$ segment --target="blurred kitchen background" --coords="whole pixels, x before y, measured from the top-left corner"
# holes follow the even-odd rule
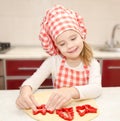
[[[119,15],[120,7],[120,0],[0,0],[0,42],[9,42],[14,46],[25,45],[27,46],[40,45],[40,42],[38,36],[40,28],[40,24],[42,19],[45,14],[46,10],[50,8],[54,5],[57,4],[61,4],[68,8],[79,12],[82,17],[84,17],[85,23],[88,30],[87,41],[93,46],[102,46],[106,43],[105,42],[111,39],[111,33],[114,25],[116,24],[120,24],[120,13]],[[120,34],[115,34],[119,37],[116,38],[120,38]]]

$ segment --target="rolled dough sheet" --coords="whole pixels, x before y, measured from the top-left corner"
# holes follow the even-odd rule
[[[90,121],[99,115],[99,110],[97,105],[95,101],[96,100],[91,99],[89,100],[81,100],[83,101],[79,100],[71,100],[68,104],[67,103],[65,107],[73,107],[74,113],[74,119],[71,121]],[[45,113],[47,114],[45,115],[43,115],[39,113],[40,114],[34,115],[33,114],[31,109],[27,110],[24,110],[25,114],[26,113],[32,118],[38,121],[66,121],[60,117],[56,114],[56,112],[54,112],[54,114]],[[97,113],[89,113],[81,117],[76,111],[75,107],[79,105],[83,105],[85,104],[89,104],[94,107],[97,108]],[[51,94],[53,90],[48,90],[50,91],[44,91],[38,92],[34,94],[35,98],[39,103],[40,105],[42,104],[46,104],[48,100],[48,99]]]

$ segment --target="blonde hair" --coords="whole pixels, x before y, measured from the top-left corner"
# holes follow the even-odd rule
[[[83,49],[80,55],[80,57],[83,63],[87,66],[89,66],[93,57],[93,54],[92,49],[84,40],[83,42],[84,46],[83,44]]]

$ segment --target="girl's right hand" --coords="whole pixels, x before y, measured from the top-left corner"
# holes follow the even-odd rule
[[[31,108],[33,110],[38,110],[36,108],[38,105],[37,101],[35,100],[33,95],[32,90],[30,86],[24,86],[20,89],[20,93],[16,101],[17,106],[21,109],[30,109]]]

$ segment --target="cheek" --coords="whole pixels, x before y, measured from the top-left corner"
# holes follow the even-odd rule
[[[82,50],[84,46],[83,41],[80,42],[76,45],[79,45],[80,50]]]
[[[83,46],[84,40],[81,40],[78,42],[81,47]]]
[[[61,48],[58,50],[62,53],[66,52],[65,51],[65,49],[63,48]]]
[[[66,50],[64,47],[59,47],[58,49],[62,55],[63,54],[67,51]]]
[[[80,47],[82,50],[84,45],[83,42],[81,42]]]
[[[62,52],[63,48],[64,47],[56,46],[59,51]]]

